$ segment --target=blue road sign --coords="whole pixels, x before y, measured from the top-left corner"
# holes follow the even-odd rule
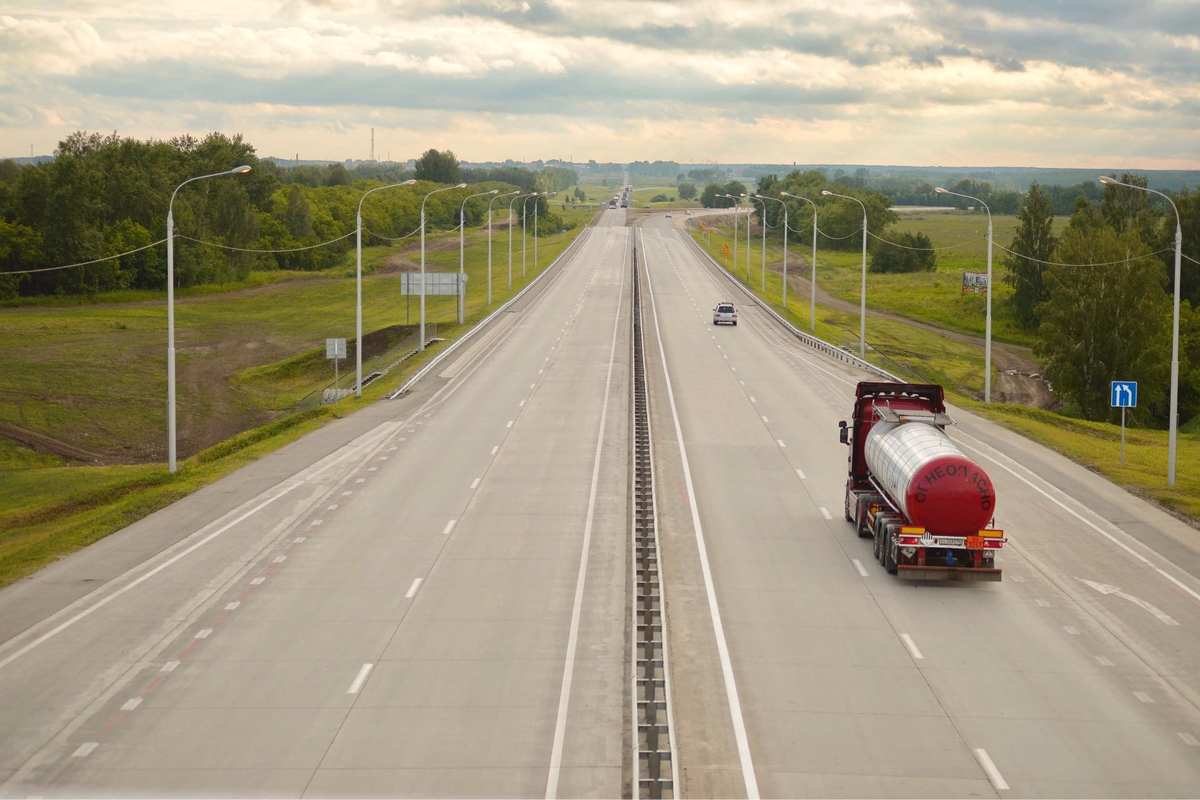
[[[1137,382],[1133,381],[1112,381],[1111,387],[1110,406],[1116,408],[1133,408],[1137,406]]]

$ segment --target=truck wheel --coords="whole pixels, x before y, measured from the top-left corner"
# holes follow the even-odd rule
[[[873,554],[876,562],[882,565],[883,561],[882,553],[883,551],[883,543],[886,539],[888,535],[885,528],[885,531],[874,539],[873,548]]]
[[[894,549],[890,544],[884,548],[885,560],[884,566],[887,573],[894,575],[898,573],[898,565],[894,555]]]

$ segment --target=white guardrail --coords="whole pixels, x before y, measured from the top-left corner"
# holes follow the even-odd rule
[[[825,354],[867,370],[889,381],[900,383],[908,382],[881,368],[847,352],[843,349],[812,334],[804,332],[796,327],[745,286],[736,276],[731,275],[705,250],[687,232],[675,232],[686,241],[743,291],[747,297],[805,344]]]
[[[480,331],[485,329],[500,315],[504,313],[542,280],[561,261],[571,255],[579,243],[590,236],[593,226],[589,225],[544,269],[522,289],[508,301],[489,314],[456,339],[444,350],[432,359],[406,380],[388,399],[395,399],[409,390]]]

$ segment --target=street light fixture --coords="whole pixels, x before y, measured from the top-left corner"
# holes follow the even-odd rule
[[[362,223],[361,208],[366,196],[373,192],[395,187],[413,185],[416,181],[412,179],[403,182],[377,187],[366,192],[360,197],[356,219],[356,373],[355,392],[357,397],[361,397],[362,379],[362,285],[361,279],[362,271]],[[335,384],[334,389],[336,395],[338,388]]]
[[[512,286],[512,239],[513,217],[513,203],[523,198],[527,198],[530,195],[519,195],[509,202],[508,254],[508,288],[511,292]]]
[[[176,187],[169,202],[167,221],[167,255],[168,345],[167,355],[168,375],[168,464],[170,473],[176,472],[176,412],[174,312],[173,304],[174,294],[174,246],[173,202],[180,188],[189,183],[204,179],[228,175],[243,174],[250,172],[252,167],[248,165],[242,165],[226,171],[198,176],[185,180]]]
[[[852,200],[859,204],[863,211],[863,229],[862,268],[860,309],[860,358],[865,358],[865,328],[867,265],[866,258],[867,253],[868,223],[865,206],[859,199],[852,196],[839,194],[826,190],[822,190],[822,195]]]
[[[508,193],[500,194],[489,201],[488,212],[488,297],[487,301],[489,308],[492,303],[492,204],[501,197],[519,195],[520,189]],[[511,225],[510,227],[510,260],[511,258]]]
[[[457,185],[433,190],[425,195],[422,201],[420,215],[421,249],[421,274],[420,307],[419,351],[424,351],[426,343],[425,334],[426,301],[425,270],[425,203],[432,194],[465,188],[467,184],[461,183]]]
[[[1175,240],[1172,353],[1171,368],[1169,426],[1168,453],[1168,486],[1174,486],[1176,481],[1177,431],[1178,423],[1179,330],[1180,322],[1181,272],[1181,258],[1182,234],[1181,221],[1177,206],[1167,194],[1159,191],[1123,182],[1107,176],[1102,176],[1097,179],[1101,184],[1120,186],[1138,190],[1157,195],[1167,200],[1175,214],[1177,222]]]
[[[783,209],[784,216],[783,241],[783,276],[782,305],[786,314],[787,309],[787,245],[788,223],[788,213],[786,202],[780,199],[767,197],[755,194],[756,198],[764,202],[764,266],[765,264],[765,201],[769,200],[775,202],[780,202]]]
[[[766,254],[765,249],[766,227],[766,202],[756,194],[751,199],[759,199],[763,206],[761,247],[762,255],[762,291],[765,296],[766,290]],[[749,236],[750,220],[748,215],[747,238],[748,242],[747,253],[747,266],[749,269]]]
[[[990,403],[991,369],[992,296],[993,228],[992,216],[988,205],[979,198],[937,187],[935,191],[938,195],[943,194],[956,196],[976,202],[983,206],[988,215],[988,223],[987,240],[988,244],[987,259],[987,287],[985,329],[985,376],[984,397],[985,403]]]
[[[458,325],[464,324],[465,312],[465,285],[463,276],[465,276],[465,205],[468,200],[475,197],[498,194],[499,190],[495,189],[470,195],[465,198],[460,207],[460,278],[458,312]],[[489,282],[490,280],[490,260],[489,262]],[[490,238],[489,240],[489,258],[490,256]]]
[[[815,331],[815,301],[817,285],[816,268],[817,236],[817,217],[818,207],[815,202],[805,197],[791,194],[786,192],[781,192],[781,197],[788,197],[805,201],[813,206],[813,243],[811,265],[810,308],[810,330]],[[786,230],[785,232],[785,247],[786,245]]]

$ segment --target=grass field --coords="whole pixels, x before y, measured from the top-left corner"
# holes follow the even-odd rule
[[[298,280],[257,282],[230,292],[198,291],[175,307],[179,353],[180,471],[170,476],[161,462],[78,467],[0,439],[0,587],[173,502],[332,419],[374,402],[439,351],[437,345],[363,390],[363,397],[298,413],[289,411],[296,399],[332,379],[332,369],[324,359],[324,337],[341,336],[353,341],[355,289],[352,252],[349,263],[326,274],[301,273]],[[165,299],[140,297],[114,304],[44,305],[0,312],[0,419],[78,446],[134,461],[166,457]],[[525,278],[521,276],[520,230],[514,232],[514,281],[508,290],[507,230],[493,232],[493,304],[487,305],[487,231],[468,229],[464,263],[468,274],[465,326],[457,326],[455,297],[428,298],[427,318],[438,323],[438,336],[454,339],[538,275],[583,228],[541,237],[536,266],[530,237]],[[394,271],[420,256],[396,247],[364,250],[363,310],[364,332],[404,322],[405,306]],[[456,234],[440,234],[427,240],[426,266],[431,270],[457,270],[459,258]],[[243,425],[204,447],[183,448],[186,430],[250,420],[272,419],[268,425]],[[307,374],[271,367],[320,351]],[[596,210],[569,208],[563,215],[570,222],[587,222]]]
[[[899,232],[920,231],[929,236],[935,248],[951,248],[938,251],[935,272],[908,274],[867,274],[867,306],[981,338],[985,333],[986,299],[984,295],[962,293],[962,272],[986,272],[986,217],[962,212],[949,212],[936,214],[900,215],[902,220],[890,229]],[[853,238],[855,245],[851,250],[831,250],[824,240],[818,242],[817,277],[819,288],[844,301],[859,302],[862,270],[861,239]],[[1002,250],[993,250],[993,339],[1031,347],[1035,340],[1032,334],[1018,327],[1006,302],[1013,290],[1003,279]],[[806,278],[810,273],[811,244],[798,243],[789,237],[789,271],[798,270]],[[994,217],[994,239],[997,244],[1009,245],[1016,225],[1016,217]],[[755,226],[748,244],[752,275],[761,275],[762,253],[761,228]],[[709,238],[713,255],[721,255],[723,246],[728,243],[732,261],[734,248],[731,227],[719,227]],[[767,268],[782,269],[782,239],[767,237]],[[738,257],[743,276],[747,256],[744,214],[739,232]],[[789,221],[793,227],[803,230],[803,222]]]

